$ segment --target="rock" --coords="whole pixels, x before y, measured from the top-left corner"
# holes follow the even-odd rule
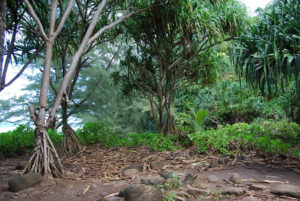
[[[300,188],[299,188],[296,186],[288,184],[280,184],[275,186],[271,189],[271,193],[278,195],[286,195],[291,197],[300,198]]]
[[[201,189],[207,189],[207,186],[208,182],[207,178],[202,178],[198,176],[193,182],[192,185],[193,187]]]
[[[255,184],[251,185],[249,188],[249,190],[256,191],[265,190],[267,187],[263,185]]]
[[[220,165],[217,160],[211,160],[209,163],[209,168],[216,168],[220,167]]]
[[[124,198],[125,200],[126,201],[162,201],[163,199],[163,195],[161,191],[155,187],[142,184],[135,184],[126,188],[119,193],[119,196]]]
[[[244,198],[240,201],[259,201],[259,199],[252,196],[248,196]]]
[[[230,159],[226,157],[227,158],[220,158],[216,161],[220,164],[228,164],[230,161]]]
[[[184,174],[181,180],[182,183],[187,184],[192,184],[196,178],[198,176],[196,176],[189,172],[188,172]]]
[[[129,166],[124,168],[123,171],[129,169],[136,169],[140,171],[144,170],[143,169],[143,165],[144,167],[143,163],[139,163],[137,164],[133,164]]]
[[[243,155],[239,155],[237,158],[237,160],[241,161],[246,159],[245,158]]]
[[[104,198],[103,201],[124,201],[124,198],[117,197],[115,196],[111,196],[113,197]]]
[[[40,185],[44,187],[48,187],[56,185],[56,183],[53,177],[51,176],[53,175],[47,174],[49,175],[44,175],[42,179],[42,183]]]
[[[243,183],[242,178],[238,175],[240,174],[234,173],[229,179],[230,181],[236,184],[242,184]]]
[[[154,175],[155,176],[151,175],[149,175],[141,178],[141,182],[142,184],[151,185],[160,185],[165,183],[165,178],[162,177],[157,175],[158,176]]]
[[[170,178],[174,178],[174,174],[176,174],[174,171],[170,170],[165,170],[161,173],[160,174],[161,176],[167,179]]]
[[[159,170],[163,169],[164,165],[164,162],[162,161],[151,161],[150,164],[150,168],[155,170]]]
[[[136,176],[139,172],[139,170],[137,169],[125,169],[127,170],[123,170],[123,175],[125,176],[132,177]]]
[[[28,162],[26,161],[18,161],[18,163],[16,167],[17,170],[23,170],[26,166]]]
[[[30,173],[23,175],[14,176],[8,181],[9,189],[10,190],[14,192],[20,191],[20,190],[31,187],[41,182],[43,178],[42,177],[39,173],[30,172]]]
[[[187,192],[192,195],[196,196],[201,195],[209,195],[210,193],[209,191],[193,187],[189,185],[187,185]]]
[[[220,180],[221,179],[214,175],[209,175],[206,177],[209,182],[214,183]]]
[[[221,189],[221,192],[222,194],[233,195],[239,196],[244,194],[245,192],[246,194],[246,190],[244,188],[238,187],[223,187],[225,188]]]

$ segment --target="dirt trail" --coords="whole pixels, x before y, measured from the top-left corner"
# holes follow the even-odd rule
[[[189,172],[193,174],[203,176],[213,175],[221,179],[217,182],[210,185],[218,190],[225,186],[233,186],[228,180],[233,173],[238,173],[244,181],[241,187],[248,187],[254,184],[263,184],[267,190],[261,191],[247,191],[244,195],[224,197],[216,195],[218,200],[240,200],[249,195],[253,195],[262,200],[298,200],[285,196],[281,197],[271,194],[269,190],[273,186],[279,183],[288,183],[300,187],[299,159],[281,158],[274,159],[248,158],[238,161],[231,159],[230,164],[224,164],[215,168],[208,168],[210,160],[216,160],[222,156],[203,156],[196,154],[193,149],[169,152],[155,152],[145,147],[127,147],[107,149],[100,147],[96,147],[73,156],[63,158],[63,162],[67,179],[55,179],[56,185],[49,186],[39,185],[14,193],[8,191],[7,181],[13,174],[19,174],[22,170],[15,170],[18,162],[28,158],[29,157],[10,158],[0,162],[0,200],[29,201],[79,201],[83,200],[100,201],[107,195],[118,192],[125,187],[138,182],[141,176],[159,174],[162,170],[151,169],[149,165],[150,161],[163,161],[164,165],[164,169],[175,171],[179,175]],[[142,163],[143,170],[134,175],[128,176],[123,176],[123,168],[127,167],[133,164],[139,164]]]

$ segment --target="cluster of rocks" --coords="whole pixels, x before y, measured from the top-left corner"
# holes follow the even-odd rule
[[[192,200],[218,193],[224,196],[238,196],[243,197],[242,201],[255,201],[260,199],[253,196],[247,196],[247,192],[252,191],[263,191],[267,190],[272,193],[278,195],[283,195],[300,198],[300,188],[292,185],[286,184],[275,185],[271,187],[258,184],[244,184],[243,180],[240,175],[236,173],[232,174],[229,178],[224,181],[214,175],[207,175],[204,177],[193,172],[179,173],[176,176],[176,173],[170,170],[162,170],[163,164],[160,162],[155,162],[152,164],[161,164],[155,168],[157,170],[161,170],[159,174],[144,176],[137,176],[137,173],[143,169],[141,164],[133,165],[124,169],[122,173],[128,176],[137,177],[136,181],[138,182],[124,189],[119,193],[119,197],[112,197],[104,199],[106,201],[117,201],[121,200],[130,201],[161,201],[169,195],[175,195],[175,200]],[[228,163],[228,160],[224,161],[215,161],[219,164]],[[164,185],[168,184],[168,189],[164,189]]]
[[[106,201],[162,201],[167,197],[172,195],[176,201],[187,200],[195,200],[200,198],[204,198],[208,196],[238,196],[243,198],[242,201],[255,201],[260,199],[253,196],[248,196],[250,191],[265,191],[277,195],[284,195],[297,198],[300,198],[300,188],[289,184],[283,184],[267,186],[268,185],[246,183],[239,174],[235,173],[223,180],[212,174],[208,174],[204,176],[196,172],[191,170],[183,173],[175,172],[171,170],[164,169],[165,165],[163,161],[150,161],[148,165],[150,169],[155,170],[152,174],[144,176],[138,176],[145,168],[145,163],[134,164],[123,169],[123,175],[129,177],[134,178],[135,183],[120,191],[118,195],[105,197],[101,200]],[[43,181],[43,177],[37,173],[29,173],[24,175],[18,175],[14,176],[8,181],[9,189],[14,192],[16,192],[35,185]],[[217,165],[228,163],[228,160],[224,160],[220,161],[210,162],[210,164],[219,164]],[[215,167],[215,165],[210,165],[211,169]]]

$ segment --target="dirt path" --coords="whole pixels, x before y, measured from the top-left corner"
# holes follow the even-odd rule
[[[107,149],[100,147],[94,147],[93,149],[87,150],[80,154],[69,157],[63,158],[63,162],[67,179],[55,179],[55,185],[47,186],[42,185],[42,184],[14,193],[8,191],[7,181],[13,174],[19,174],[22,170],[15,170],[18,162],[29,158],[27,157],[11,158],[0,162],[0,200],[29,201],[79,201],[84,200],[99,201],[109,194],[116,193],[128,186],[135,183],[139,183],[142,176],[159,174],[164,170],[154,169],[148,164],[152,161],[159,161],[163,162],[164,168],[175,172],[183,177],[188,173],[199,176],[204,177],[211,175],[216,176],[219,180],[209,184],[209,188],[214,189],[214,197],[209,197],[205,200],[241,200],[251,194],[260,200],[298,200],[286,196],[280,197],[270,193],[270,189],[275,185],[280,183],[285,184],[291,184],[300,187],[299,159],[280,158],[272,159],[251,158],[246,157],[239,161],[232,160],[227,164],[223,164],[213,168],[208,168],[210,160],[216,160],[222,156],[203,156],[199,155],[192,149],[170,152],[154,152],[145,147],[127,147]],[[265,189],[257,191],[247,191],[240,195],[221,196],[220,193],[224,187],[236,186],[247,189],[252,185],[263,185]],[[133,164],[140,164],[141,171],[133,175],[124,175],[123,169]],[[242,184],[233,184],[228,180],[233,173],[238,173],[243,180]],[[117,198],[113,197],[105,200],[117,200]],[[193,200],[192,196],[186,200]]]

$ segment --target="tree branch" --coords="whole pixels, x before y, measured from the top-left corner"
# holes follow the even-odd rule
[[[17,75],[15,75],[7,84],[6,83],[4,87],[7,87],[13,83],[16,79],[20,77],[29,65],[38,55],[44,48],[44,44],[42,47],[37,50],[36,51],[31,57],[23,66],[22,68]]]
[[[34,11],[31,5],[28,0],[24,0],[28,8],[30,16],[34,19],[38,26],[40,31],[43,38],[43,39],[47,41],[48,39],[47,35],[46,34],[42,25],[42,24],[37,16]]]
[[[60,33],[67,18],[71,11],[74,0],[70,0],[68,4],[67,8],[64,13],[62,18],[55,32],[54,33],[54,37],[55,37]]]

